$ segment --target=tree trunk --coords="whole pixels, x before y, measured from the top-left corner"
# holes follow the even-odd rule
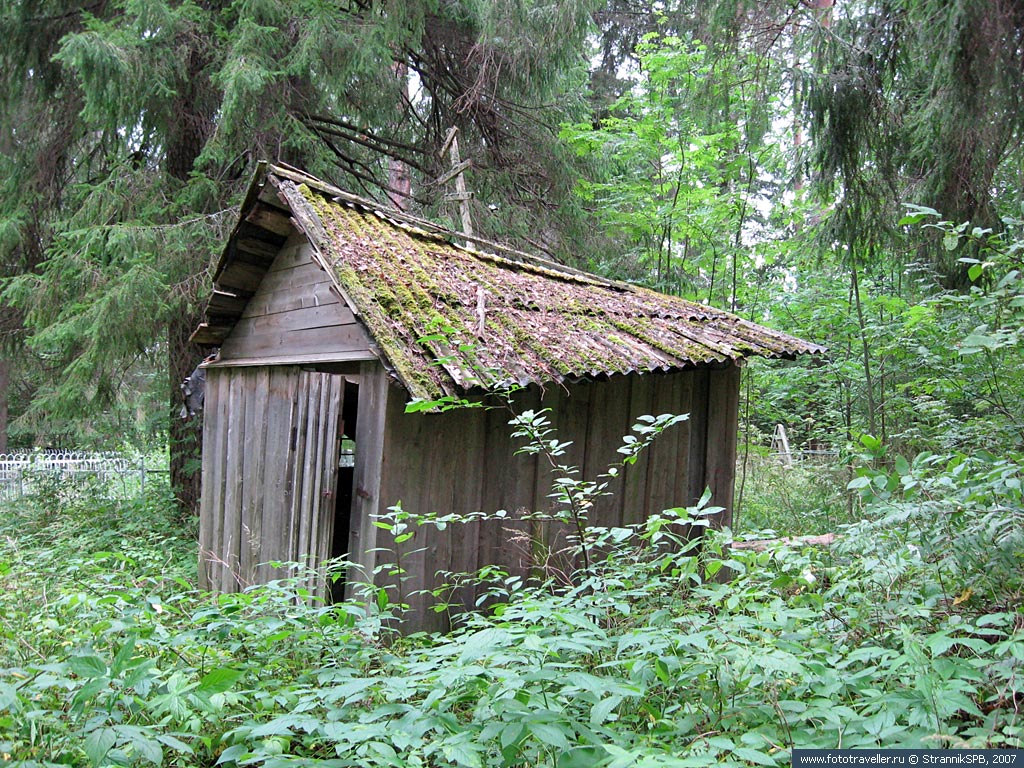
[[[181,419],[179,413],[182,404],[181,383],[204,357],[204,349],[189,342],[189,337],[200,321],[202,311],[189,311],[187,307],[202,304],[196,296],[185,296],[178,304],[177,310],[172,312],[168,321],[168,337],[167,360],[170,387],[169,440],[171,487],[183,519],[198,514],[201,474],[202,418]],[[175,100],[177,122],[170,127],[166,157],[166,174],[180,182],[187,182],[195,163],[213,129],[212,115],[215,110],[214,92],[205,71],[207,61],[198,48],[202,41],[196,41],[187,58],[187,71]]]
[[[8,397],[9,389],[9,379],[10,363],[6,357],[0,357],[0,455],[8,452],[9,399]]]
[[[182,402],[180,384],[204,357],[204,349],[189,342],[189,337],[199,321],[199,316],[188,313],[183,303],[179,311],[169,322],[168,335],[169,383],[172,393],[169,420],[170,482],[182,519],[198,514],[201,478],[202,414],[184,419],[179,414]]]

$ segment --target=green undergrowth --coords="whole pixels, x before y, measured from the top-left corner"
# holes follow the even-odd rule
[[[299,578],[220,597],[194,590],[194,534],[173,521],[161,496],[127,504],[65,493],[0,513],[0,758],[14,764],[96,766],[622,766],[789,765],[791,747],[1021,747],[1024,743],[1024,666],[1021,463],[1007,458],[924,457],[888,472],[863,470],[853,487],[866,496],[866,521],[841,528],[841,541],[834,549],[728,550],[729,532],[711,534],[698,554],[679,539],[680,522],[705,520],[707,509],[674,510],[652,518],[642,530],[600,532],[590,573],[570,590],[495,581],[487,613],[472,617],[450,635],[399,635],[375,604],[315,605],[296,597]]]
[[[763,535],[819,535],[836,531],[838,525],[853,522],[855,516],[847,502],[845,490],[848,469],[823,461],[795,461],[787,465],[777,456],[750,451],[741,453],[737,474],[734,524],[736,532]]]

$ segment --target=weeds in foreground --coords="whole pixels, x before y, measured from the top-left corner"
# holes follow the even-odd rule
[[[729,553],[729,532],[711,533],[697,550],[680,533],[700,510],[673,510],[654,517],[640,530],[600,532],[591,571],[572,590],[514,584],[494,589],[492,608],[450,635],[398,636],[369,604],[313,605],[295,598],[305,574],[237,595],[209,596],[193,590],[183,554],[193,554],[193,538],[172,531],[170,505],[151,503],[92,509],[88,499],[60,510],[8,512],[0,532],[0,590],[3,654],[0,664],[0,756],[22,765],[491,766],[608,766],[785,765],[796,747],[1024,746],[1024,634],[1022,620],[1020,460],[924,457],[889,474],[867,470],[854,485],[867,493],[868,520],[845,528],[841,547],[827,556],[811,548]],[[721,567],[733,575],[728,584],[701,578]]]

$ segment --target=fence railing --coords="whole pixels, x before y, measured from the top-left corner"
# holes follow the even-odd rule
[[[94,453],[70,451],[39,451],[30,453],[0,454],[0,502],[14,501],[37,490],[42,484],[53,480],[91,482],[108,485],[111,492],[121,495],[144,494],[148,475],[167,474],[167,470],[147,465],[144,457],[131,458],[115,453]]]

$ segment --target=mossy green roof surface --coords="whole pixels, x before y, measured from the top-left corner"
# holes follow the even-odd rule
[[[469,250],[453,243],[460,235],[434,228],[432,232],[410,224],[411,218],[379,210],[312,179],[306,184],[291,174],[277,181],[293,202],[300,196],[308,203],[303,215],[296,216],[331,271],[340,289],[379,345],[383,357],[413,397],[430,399],[513,384],[544,384],[572,378],[672,370],[739,360],[753,356],[791,358],[797,355],[823,353],[825,348],[766,328],[726,312],[638,287],[612,282],[584,273],[562,269],[552,263],[488,253],[483,245]]]

